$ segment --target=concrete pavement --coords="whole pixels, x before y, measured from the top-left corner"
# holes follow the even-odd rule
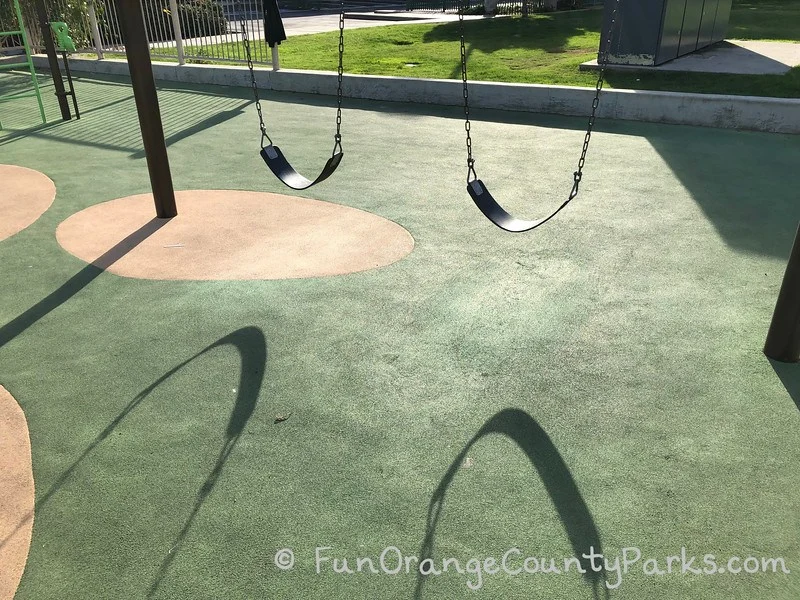
[[[608,66],[606,70],[623,71],[658,71],[745,74],[784,74],[794,67],[800,66],[800,43],[727,40],[701,50],[657,66],[614,65]],[[598,70],[596,59],[581,65],[581,70]]]

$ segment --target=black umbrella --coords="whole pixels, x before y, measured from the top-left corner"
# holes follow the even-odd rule
[[[278,5],[276,0],[262,0],[262,4],[264,16],[264,28],[266,41],[270,48],[273,48],[282,41],[287,39],[281,17]]]

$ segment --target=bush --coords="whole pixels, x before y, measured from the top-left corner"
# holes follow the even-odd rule
[[[0,30],[5,31],[13,30],[11,28],[15,25],[16,19],[14,13],[13,3],[10,2],[6,3],[0,3]]]
[[[46,7],[50,21],[61,21],[67,23],[70,36],[78,48],[91,47],[91,33],[85,16],[88,12],[88,0],[72,0],[66,3],[46,2]],[[28,41],[34,51],[43,50],[43,43],[33,0],[19,0],[28,35]],[[0,31],[18,30],[19,26],[14,8],[13,1],[7,0],[0,0]],[[19,46],[23,43],[20,36],[10,36],[0,41],[0,47]]]
[[[184,39],[224,34],[227,30],[227,22],[221,4],[216,0],[178,0],[178,9],[182,35]],[[145,28],[150,42],[171,41],[175,39],[171,12],[169,6],[169,0],[142,0],[145,14]],[[104,32],[103,38],[106,42],[113,44],[124,43],[124,36],[118,23],[114,22],[114,15],[107,13],[103,15],[101,27]]]
[[[19,29],[15,12],[13,2],[4,2],[0,0],[0,31],[10,31]],[[8,47],[17,47],[22,46],[22,37],[18,35],[13,36],[7,36],[0,38],[0,49]]]
[[[179,3],[180,21],[184,38],[218,35],[227,33],[227,21],[224,15],[222,6],[215,0],[196,0]]]
[[[88,0],[79,0],[64,3],[54,3],[46,2],[50,21],[59,21],[67,23],[69,30],[69,34],[77,48],[93,47],[91,33],[86,15],[89,13]],[[23,0],[30,6],[33,3],[29,0]]]

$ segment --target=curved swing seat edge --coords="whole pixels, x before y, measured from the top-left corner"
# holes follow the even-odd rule
[[[514,233],[520,233],[529,231],[543,224],[555,215],[554,213],[546,218],[533,221],[515,218],[504,209],[500,205],[494,198],[480,179],[476,179],[468,183],[467,190],[473,201],[485,216],[489,220],[498,227],[506,231]]]
[[[328,160],[319,175],[313,180],[306,178],[294,169],[284,155],[278,146],[270,145],[261,149],[260,154],[267,165],[276,177],[286,185],[292,189],[301,190],[307,189],[321,182],[330,177],[339,165],[343,157],[343,151],[334,152]]]

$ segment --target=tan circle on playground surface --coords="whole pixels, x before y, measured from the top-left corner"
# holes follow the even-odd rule
[[[22,410],[15,400],[4,387],[0,385],[0,600],[11,600],[14,596],[23,573],[31,542],[34,508],[34,483],[32,469],[30,442],[26,419]]]
[[[330,276],[363,271],[394,263],[410,253],[414,245],[413,237],[397,223],[364,211],[332,203],[276,194],[244,191],[198,190],[176,192],[177,218],[156,220],[152,194],[135,195],[92,206],[68,218],[57,228],[57,240],[66,250],[85,261],[121,276],[146,279],[211,280],[284,279]]]
[[[31,225],[49,208],[55,197],[56,191],[55,184],[45,175],[37,171],[27,168],[9,165],[0,165],[0,241],[6,239]]]

